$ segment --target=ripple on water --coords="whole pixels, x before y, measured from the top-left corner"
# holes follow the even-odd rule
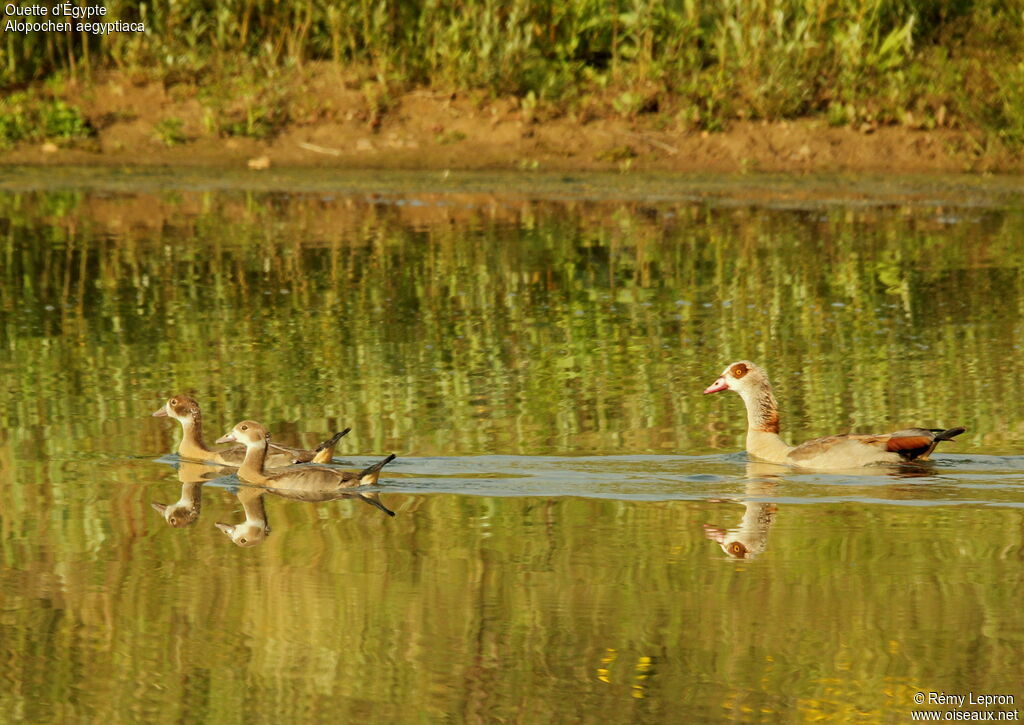
[[[1024,507],[1024,456],[940,456],[929,466],[874,468],[860,471],[820,472],[747,462],[741,454],[693,456],[661,455],[560,457],[498,455],[458,457],[404,457],[390,465],[379,489],[393,493],[459,495],[493,497],[574,497],[647,501],[728,499],[792,504],[834,502],[923,506],[951,504]],[[377,460],[371,456],[336,462],[338,467],[359,469]],[[211,483],[223,486],[237,485],[237,478],[228,474]],[[175,465],[176,455],[161,456],[154,462]]]

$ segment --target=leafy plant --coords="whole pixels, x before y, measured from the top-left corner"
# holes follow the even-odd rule
[[[23,92],[11,95],[0,104],[0,145],[8,147],[22,141],[40,141],[45,139],[66,142],[83,139],[93,135],[94,130],[77,108],[68,104],[61,100],[42,99]]]
[[[168,147],[173,147],[181,144],[187,142],[187,137],[184,132],[184,124],[182,119],[172,117],[163,119],[156,123],[154,127],[154,136],[157,141]]]

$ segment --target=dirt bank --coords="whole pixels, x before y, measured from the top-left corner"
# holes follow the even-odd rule
[[[193,86],[168,87],[158,82],[139,83],[114,72],[88,87],[67,87],[61,97],[80,108],[97,135],[70,148],[50,143],[24,144],[0,154],[2,164],[53,164],[239,166],[258,169],[273,166],[404,169],[589,171],[593,170],[706,172],[836,172],[929,173],[973,171],[1022,172],[1024,163],[1017,155],[1000,148],[982,149],[969,131],[952,129],[921,130],[900,126],[831,127],[819,117],[780,122],[736,121],[715,134],[695,129],[662,112],[629,116],[603,111],[600,102],[587,110],[559,113],[526,107],[516,99],[498,99],[429,90],[412,91],[389,99],[386,109],[326,72],[310,76],[287,122],[266,140],[210,130],[209,116]]]

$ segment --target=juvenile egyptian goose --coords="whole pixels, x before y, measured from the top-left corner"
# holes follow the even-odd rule
[[[202,417],[198,403],[191,397],[184,395],[177,395],[167,400],[165,404],[153,413],[152,417],[172,417],[182,425],[183,435],[178,447],[178,454],[184,458],[199,460],[206,460],[237,467],[241,464],[245,456],[245,447],[240,445],[219,451],[212,450],[203,442]],[[323,442],[314,450],[299,449],[271,444],[266,463],[269,468],[291,465],[295,463],[327,463],[332,459],[336,443],[350,431],[349,427]]]
[[[740,395],[746,406],[748,421],[746,448],[748,454],[763,461],[817,469],[843,469],[858,468],[875,464],[895,464],[903,462],[926,460],[939,442],[949,440],[964,432],[966,428],[932,429],[914,428],[881,435],[863,435],[843,434],[814,439],[795,447],[788,445],[779,435],[779,416],[776,402],[765,371],[749,361],[739,361],[729,365],[715,382],[703,391],[705,395],[731,389]]]
[[[392,517],[396,514],[384,506],[374,494],[367,494],[351,491],[355,487],[372,485],[378,482],[381,469],[395,458],[393,454],[359,472],[346,471],[320,466],[294,466],[271,471],[265,471],[265,463],[268,453],[270,433],[258,422],[246,420],[235,425],[232,430],[217,440],[216,443],[239,442],[245,446],[245,456],[237,475],[247,483],[268,488],[270,492],[284,497],[308,501],[325,501],[339,498],[356,497],[380,509]]]

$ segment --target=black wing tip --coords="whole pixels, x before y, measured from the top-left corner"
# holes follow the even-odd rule
[[[390,454],[390,455],[360,472],[360,477],[372,474],[380,470],[385,466],[396,458],[396,454]]]
[[[940,432],[934,439],[937,441],[951,440],[962,433],[966,432],[966,428],[961,426],[950,428]]]
[[[350,427],[334,434],[331,438],[324,441],[316,448],[314,452],[318,453],[336,444],[339,440],[350,432],[351,428]]]
[[[387,514],[390,517],[395,517],[396,513],[392,510],[386,507],[379,499],[379,497],[373,497],[361,494],[359,494],[359,498],[365,502],[370,504]]]

